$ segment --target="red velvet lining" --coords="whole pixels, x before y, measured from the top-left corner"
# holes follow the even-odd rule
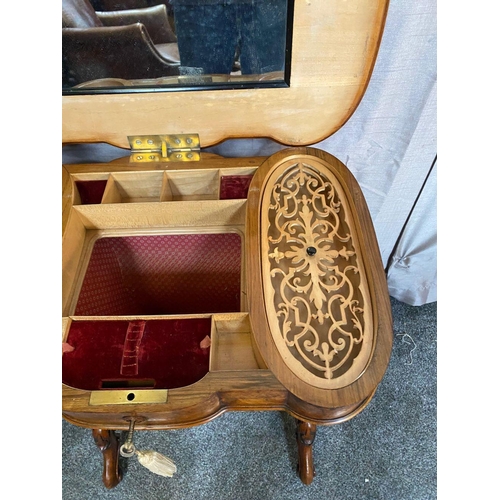
[[[107,180],[95,180],[93,181],[75,181],[76,186],[80,195],[81,203],[82,205],[91,204],[100,204],[104,193],[107,182]]]
[[[187,386],[201,379],[209,371],[209,356],[210,348],[201,348],[200,344],[207,335],[211,334],[211,318],[189,318],[185,319],[172,319],[150,320],[144,322],[140,343],[136,351],[136,370],[123,374],[123,359],[128,354],[125,350],[127,335],[130,331],[130,323],[136,326],[141,321],[112,320],[72,321],[66,342],[75,350],[63,353],[62,362],[63,383],[76,388],[87,390],[95,390],[107,387],[125,388],[130,387],[141,387],[142,380],[152,380],[146,387],[166,389]]]
[[[75,310],[75,315],[89,316],[180,314],[223,312],[236,312],[240,310],[241,238],[235,233],[202,234],[107,237],[96,240]]]
[[[249,186],[251,181],[253,177],[252,175],[236,175],[232,176],[221,176],[220,185],[220,199],[243,199],[247,198]]]

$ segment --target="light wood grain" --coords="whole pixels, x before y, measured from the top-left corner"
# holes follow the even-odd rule
[[[332,156],[312,148],[295,148],[264,158],[224,159],[203,153],[199,162],[181,164],[176,162],[132,163],[125,157],[108,164],[65,165],[63,169],[63,341],[69,326],[93,242],[97,237],[139,234],[179,234],[197,232],[238,231],[244,242],[242,274],[242,313],[212,315],[212,338],[210,370],[202,379],[192,385],[169,390],[167,402],[117,405],[105,404],[89,405],[91,392],[62,385],[62,416],[72,423],[95,430],[96,443],[103,448],[116,437],[109,429],[126,430],[131,417],[137,419],[137,429],[178,429],[207,422],[226,411],[286,411],[302,422],[299,449],[302,482],[309,483],[314,473],[311,446],[315,424],[336,424],[354,417],[369,404],[388,365],[392,344],[392,329],[389,296],[374,230],[361,190],[349,170]],[[290,86],[286,88],[166,92],[64,96],[62,100],[62,143],[105,142],[128,149],[128,135],[198,133],[203,148],[233,137],[270,137],[286,145],[305,145],[315,143],[337,131],[353,113],[366,90],[379,46],[389,0],[295,0]],[[260,194],[272,167],[288,158],[302,158],[328,165],[346,194],[350,225],[356,234],[364,276],[360,289],[369,302],[370,354],[362,356],[364,367],[341,387],[323,388],[288,367],[269,330],[269,310],[265,306],[261,255]],[[217,200],[220,180],[221,175],[254,175],[248,200]],[[74,180],[109,179],[101,205],[81,205]],[[105,485],[114,486],[119,480],[116,444],[105,460]],[[110,320],[114,317],[80,318]]]
[[[62,171],[62,180],[61,184],[62,190],[62,234],[64,235],[70,212],[72,207],[74,203],[74,193],[73,180],[71,176],[67,170],[63,166]]]
[[[63,96],[62,101],[62,143],[105,142],[121,147],[129,148],[127,136],[133,135],[199,133],[202,148],[232,137],[269,137],[287,145],[305,145],[317,142],[337,131],[353,113],[366,89],[374,64],[380,42],[389,0],[295,0],[290,87],[257,89],[92,95],[88,96]]]
[[[387,369],[392,345],[392,317],[385,275],[370,215],[360,188],[353,176],[341,162],[331,155],[315,148],[293,148],[272,155],[258,170],[250,185],[247,210],[246,240],[247,244],[246,256],[249,309],[252,329],[261,356],[272,371],[285,387],[299,399],[324,408],[353,405],[365,398],[375,390]],[[290,159],[307,162],[318,159],[328,164],[332,172],[343,187],[344,192],[349,195],[353,226],[359,238],[359,253],[365,264],[366,277],[373,314],[373,348],[370,361],[361,375],[348,386],[334,389],[326,389],[310,385],[307,380],[293,372],[285,363],[274,341],[270,330],[267,310],[264,301],[264,281],[270,278],[263,273],[260,250],[261,246],[261,191],[266,184],[269,174],[278,165]]]
[[[223,226],[243,227],[245,219],[246,200],[203,200],[199,201],[193,201],[154,203],[122,203],[99,205],[83,205],[72,208],[78,214],[87,229],[139,229],[156,228],[160,230],[165,229],[180,228],[212,227],[217,228]]]
[[[171,200],[176,201],[201,200],[215,200],[219,198],[219,170],[211,169],[212,170],[182,171],[168,171],[165,175],[168,189],[162,198],[165,201]]]
[[[130,156],[108,163],[94,163],[66,164],[62,167],[72,176],[74,180],[97,180],[105,179],[110,173],[123,172],[143,172],[156,170],[167,171],[187,171],[196,170],[217,169],[221,168],[230,172],[235,168],[237,172],[241,169],[251,169],[255,170],[267,157],[248,157],[226,158],[216,155],[202,152],[200,156],[200,161],[188,162],[181,162],[169,161],[140,163],[131,161]]]
[[[210,357],[210,371],[231,370],[254,370],[259,368],[253,352],[250,323],[247,312],[242,314],[222,315],[214,315],[214,321],[212,335],[212,343]]]
[[[363,257],[361,252],[363,235],[358,235],[352,198],[332,171],[328,162],[314,156],[287,155],[282,162],[278,161],[265,179],[258,212],[247,216],[261,219],[260,247],[263,282],[264,301],[271,334],[282,359],[297,376],[311,386],[332,389],[344,387],[352,383],[364,370],[371,356],[373,343],[373,328],[372,307]],[[306,253],[310,247],[316,252],[312,256]],[[346,371],[342,370],[344,365],[351,365]]]
[[[67,316],[74,291],[74,287],[80,266],[82,253],[85,247],[86,229],[77,213],[73,211],[69,211],[63,239],[62,272],[62,306],[63,316]]]
[[[163,175],[162,171],[154,171],[152,172],[137,172],[115,173],[110,176],[101,202],[102,204],[113,203],[127,203],[150,202],[160,201],[162,185]]]

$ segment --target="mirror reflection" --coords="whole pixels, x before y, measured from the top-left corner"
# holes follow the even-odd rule
[[[123,89],[185,87],[250,84],[255,85],[284,83],[287,49],[287,19],[292,16],[288,11],[290,0],[62,0],[62,92]]]

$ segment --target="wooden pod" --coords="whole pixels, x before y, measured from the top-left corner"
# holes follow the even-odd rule
[[[341,162],[325,152],[311,148],[297,148],[282,151],[272,156],[259,168],[250,186],[247,210],[247,266],[249,311],[253,334],[262,359],[277,378],[294,396],[307,403],[328,408],[356,405],[373,394],[388,365],[392,343],[392,321],[385,276],[370,215],[360,188],[353,176]]]

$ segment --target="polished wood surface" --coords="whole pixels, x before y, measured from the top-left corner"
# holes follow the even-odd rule
[[[337,159],[331,155],[315,148],[293,148],[276,153],[263,163],[254,177],[249,192],[247,210],[246,241],[247,269],[249,309],[252,328],[260,354],[269,368],[281,383],[298,398],[323,408],[339,408],[355,405],[370,396],[381,381],[388,364],[392,347],[392,317],[385,275],[370,215],[359,185],[347,168]],[[332,389],[311,385],[310,381],[294,371],[285,363],[270,330],[268,314],[264,300],[264,283],[267,277],[262,278],[260,218],[256,215],[261,211],[261,191],[267,180],[269,174],[277,165],[290,160],[297,162],[314,162],[320,160],[331,169],[348,196],[353,225],[360,241],[358,251],[364,263],[371,305],[373,328],[373,341],[369,361],[362,373],[347,385]]]
[[[349,406],[342,407],[322,408],[301,401],[289,393],[269,370],[210,372],[201,380],[191,386],[169,390],[167,403],[122,404],[118,405],[107,404],[97,405],[90,405],[91,392],[62,385],[62,399],[63,415],[65,419],[79,426],[89,428],[101,427],[125,431],[128,427],[125,419],[131,416],[145,418],[136,426],[138,430],[158,430],[175,429],[193,426],[208,422],[226,411],[285,411],[297,418],[323,425],[343,422],[353,417],[365,408],[375,393],[375,389],[366,399]]]
[[[316,426],[343,422],[355,416],[369,404],[388,364],[392,342],[390,307],[385,278],[371,221],[359,186],[344,166],[332,156],[312,148],[289,148],[268,158],[234,159],[211,158],[192,164],[172,164],[168,163],[132,164],[124,162],[105,164],[66,165],[63,170],[63,309],[62,342],[65,343],[72,321],[125,319],[133,320],[193,317],[211,317],[212,326],[209,372],[200,380],[188,386],[169,389],[166,401],[117,404],[91,401],[92,391],[62,385],[62,410],[64,418],[75,425],[91,429],[104,461],[103,481],[108,489],[119,483],[117,430],[128,430],[130,418],[137,419],[136,430],[157,430],[178,429],[205,423],[228,411],[286,411],[298,420],[297,439],[299,458],[298,472],[302,481],[309,485],[314,475],[312,448]],[[365,369],[358,378],[335,390],[315,387],[290,371],[279,359],[280,355],[269,332],[263,300],[260,251],[255,251],[261,234],[259,226],[260,191],[274,165],[297,158],[328,165],[349,197],[350,222],[358,235],[357,245],[366,275],[365,291],[372,305],[373,347]],[[93,242],[101,236],[196,233],[206,231],[237,231],[243,239],[241,312],[197,315],[75,317],[74,310]],[[247,199],[218,200],[217,180],[222,173],[254,176]],[[82,205],[75,181],[108,180],[105,192],[111,195],[101,203]],[[181,180],[176,196],[164,186],[168,179]],[[123,180],[120,192],[113,183]],[[208,199],[191,198],[209,193]],[[199,193],[208,178],[206,191]],[[154,193],[153,199],[148,199],[148,193]],[[300,384],[308,386],[305,393]]]
[[[118,485],[122,478],[122,473],[119,467],[119,463],[118,459],[119,455],[119,442],[115,432],[111,430],[103,429],[93,429],[92,434],[97,447],[101,450],[103,457],[103,471],[102,480],[106,488],[111,489]]]
[[[315,475],[315,471],[313,457],[313,445],[316,435],[316,425],[308,422],[297,420],[296,423],[296,436],[298,447],[298,466],[297,468],[299,476],[302,482],[307,485],[311,484]]]
[[[337,389],[350,385],[364,370],[371,356],[374,334],[372,307],[362,248],[363,236],[358,234],[354,208],[348,193],[328,163],[313,155],[302,156],[290,154],[284,157],[277,155],[277,162],[268,172],[260,189],[257,181],[251,185],[252,196],[258,188],[260,192],[259,210],[255,213],[247,213],[248,219],[260,220],[260,247],[251,250],[260,253],[263,298],[270,333],[281,358],[292,372],[307,384],[324,389]]]
[[[378,330],[384,332],[374,355],[376,370],[369,367],[354,389],[346,388],[331,395],[318,405],[309,399],[293,393],[293,387],[285,387],[274,370],[268,368],[255,342],[255,337],[264,334],[266,328],[256,325],[242,328],[241,324],[249,321],[235,315],[216,320],[219,330],[213,340],[211,370],[203,379],[191,386],[169,390],[168,403],[90,406],[90,392],[63,385],[63,413],[68,420],[88,428],[126,429],[126,423],[123,419],[131,415],[141,415],[146,419],[138,427],[164,429],[183,427],[206,422],[227,410],[284,410],[300,419],[320,424],[340,422],[353,417],[366,406],[374,394],[390,351],[387,330],[388,326],[387,305],[384,301],[384,290],[380,282],[375,289],[380,291],[377,303],[381,310],[377,320]],[[66,330],[69,326],[91,243],[99,234],[118,235],[143,234],[165,232],[239,229],[250,241],[254,236],[253,222],[246,227],[245,213],[249,210],[247,200],[201,200],[140,203],[126,203],[122,202],[93,205],[72,205],[66,202],[63,218],[67,221],[63,242],[63,314]],[[203,161],[192,165],[167,164],[131,165],[125,163],[101,165],[69,165],[65,167],[68,178],[65,189],[65,200],[77,200],[75,186],[69,181],[101,179],[135,170],[134,178],[140,184],[142,172],[149,184],[151,172],[166,171],[176,173],[183,169],[194,172],[209,171],[215,167],[231,174],[254,172],[260,159],[212,159],[207,166]],[[243,306],[245,310],[250,288],[255,287],[256,274],[247,286],[247,271],[243,269]],[[372,264],[377,251],[375,242],[369,238],[364,244],[371,244],[374,249],[367,263]],[[278,159],[297,154],[296,149],[278,153]],[[353,192],[355,197],[361,195],[357,186]],[[380,273],[375,277],[380,281],[384,280]]]
[[[277,88],[165,92],[68,96],[62,97],[62,143],[105,142],[128,149],[127,137],[132,135],[198,133],[203,148],[231,137],[269,137],[287,145],[305,145],[318,142],[338,130],[354,112],[366,89],[374,65],[382,34],[389,0],[303,0],[295,1],[294,14],[290,88]]]

